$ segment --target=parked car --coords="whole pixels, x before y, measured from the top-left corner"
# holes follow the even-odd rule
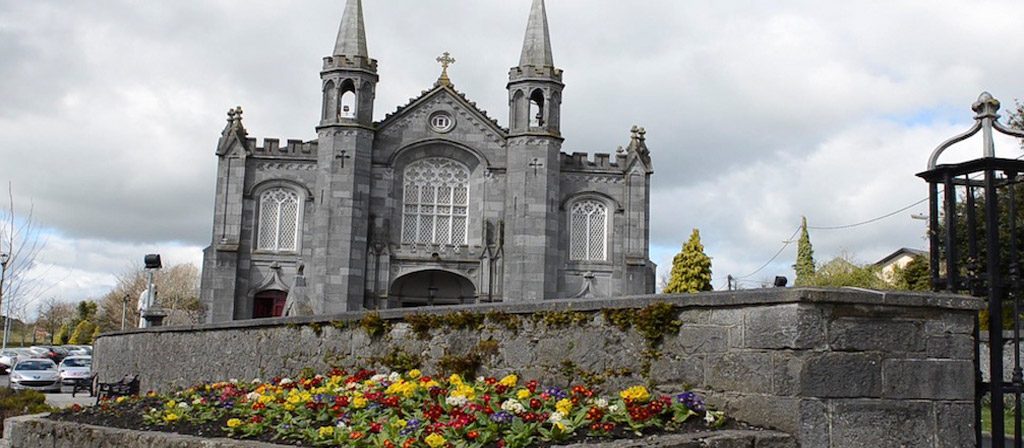
[[[92,356],[92,347],[87,345],[66,345],[62,347],[68,352],[68,356]]]
[[[38,354],[37,357],[42,358],[50,359],[56,364],[63,360],[63,358],[67,356],[67,352],[63,349],[59,347],[42,345],[38,346],[33,346],[29,349]]]
[[[23,389],[43,391],[61,391],[61,383],[57,366],[52,360],[46,359],[28,359],[20,361],[15,365],[10,374],[10,387],[13,389]]]
[[[58,373],[62,384],[70,386],[82,382],[91,381],[92,371],[92,356],[69,356],[62,361],[58,368]]]

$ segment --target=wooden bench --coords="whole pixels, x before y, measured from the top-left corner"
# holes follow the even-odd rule
[[[87,391],[90,397],[95,395],[96,387],[96,380],[97,376],[94,372],[89,378],[78,379],[72,383],[72,397],[75,397],[76,393],[83,391]]]
[[[126,375],[122,380],[112,383],[103,383],[97,382],[95,389],[97,399],[96,405],[104,398],[109,399],[124,396],[134,396],[139,394],[140,387],[140,383],[137,375],[130,378]]]

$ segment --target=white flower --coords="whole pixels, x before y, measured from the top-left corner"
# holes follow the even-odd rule
[[[397,380],[401,379],[401,374],[400,374],[396,372],[393,372],[389,375],[388,380],[393,383],[399,381]]]
[[[468,399],[464,396],[449,396],[446,398],[446,402],[449,406],[458,407],[462,406],[468,403]]]
[[[260,394],[255,392],[250,392],[246,397],[248,401],[256,401],[260,398]]]
[[[289,378],[284,378],[282,379],[281,379],[279,384],[283,386],[284,385],[290,384],[294,382]]]
[[[190,407],[189,404],[182,402],[183,403],[178,403],[177,407],[181,409],[187,409]]]
[[[564,415],[557,411],[551,414],[548,420],[549,423],[564,423]]]
[[[723,412],[707,411],[705,417],[705,421],[708,425],[713,424],[720,418],[725,414],[721,413]]]
[[[607,407],[609,413],[615,413],[619,410],[619,406],[617,405],[611,405]]]
[[[228,382],[233,384],[237,384],[238,382],[238,380],[234,378],[230,378]]]
[[[482,376],[478,376],[476,379],[476,383],[484,383],[486,379],[486,378]]]
[[[501,404],[502,410],[513,413],[518,413],[525,412],[525,407],[518,401],[514,399],[509,399]]]
[[[604,409],[608,408],[608,401],[603,398],[599,398],[593,401],[594,405],[600,409]]]
[[[336,427],[340,429],[344,429],[348,427],[347,426],[344,422],[339,420],[336,425]]]
[[[262,382],[262,380],[258,378],[254,378],[251,382],[253,384],[261,384]]]
[[[380,383],[388,379],[388,376],[383,374],[376,374],[370,378],[370,382],[371,381],[375,383]]]

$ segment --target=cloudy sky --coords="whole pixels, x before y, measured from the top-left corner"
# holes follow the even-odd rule
[[[1024,10],[1019,1],[816,1],[548,0],[556,65],[565,70],[563,125],[566,152],[610,152],[627,143],[631,124],[646,126],[656,168],[652,191],[652,256],[664,270],[692,228],[699,228],[720,289],[729,273],[744,278],[744,287],[790,271],[796,247],[790,246],[772,264],[749,276],[776,253],[806,214],[811,226],[830,227],[860,222],[893,212],[926,197],[925,183],[915,178],[935,145],[970,126],[970,104],[986,89],[1009,105],[1023,96],[1024,40],[1019,39]],[[32,207],[47,244],[33,271],[47,293],[71,300],[103,294],[119,274],[149,252],[161,251],[167,263],[198,262],[211,236],[216,144],[228,107],[242,105],[251,136],[313,140],[319,109],[319,67],[333,48],[344,0],[196,0],[150,1],[0,0],[0,180],[11,182],[18,207]],[[518,60],[530,0],[364,0],[369,49],[381,66],[376,108],[378,119],[434,83],[439,69],[433,58],[449,50],[458,61],[450,72],[457,88],[507,125],[506,73]],[[874,224],[841,230],[813,230],[811,234],[819,260],[844,253],[870,263],[900,247],[924,247],[922,222],[909,217],[926,210],[923,204]],[[971,142],[950,158],[978,154],[979,144]],[[1003,141],[1004,154],[1019,155],[1015,142]]]

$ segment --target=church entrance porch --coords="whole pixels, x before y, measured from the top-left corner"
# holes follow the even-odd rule
[[[405,275],[395,280],[390,288],[389,301],[393,306],[406,308],[411,307],[471,304],[475,302],[476,290],[472,282],[461,275],[441,270],[426,270]]]
[[[287,292],[278,290],[268,290],[256,294],[254,298],[253,309],[253,319],[277,317],[282,317],[287,297]]]

